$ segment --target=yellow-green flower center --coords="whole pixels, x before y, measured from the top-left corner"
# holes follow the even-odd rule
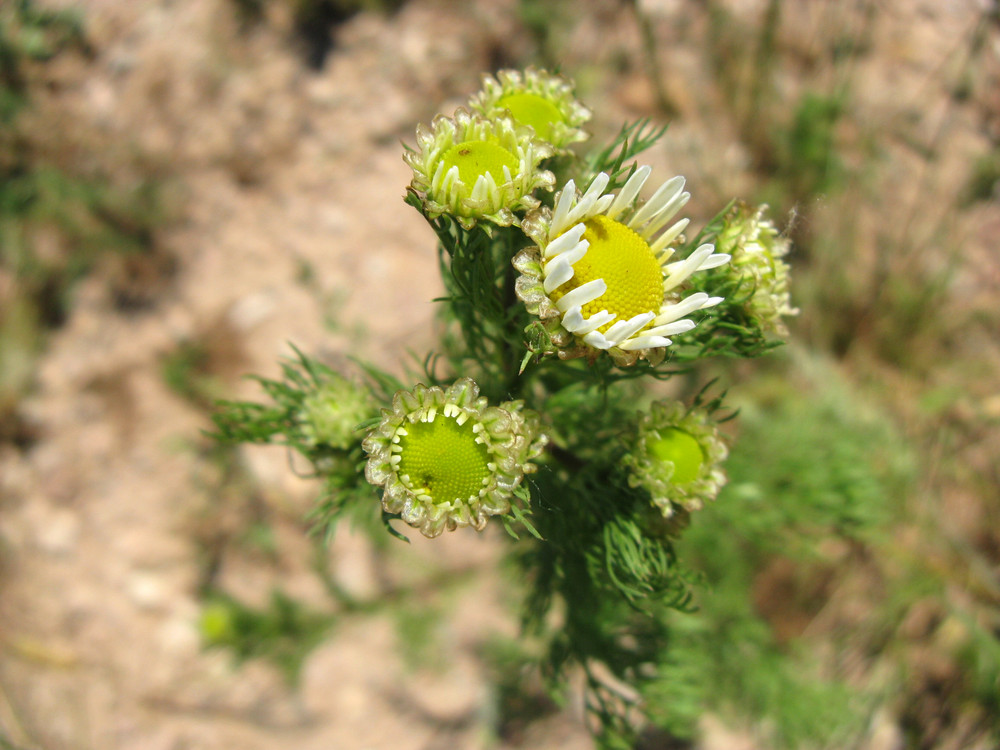
[[[675,469],[670,481],[676,484],[685,484],[697,478],[705,458],[703,450],[697,440],[687,432],[677,428],[669,428],[659,432],[660,437],[648,443],[649,452],[656,459],[673,463]]]
[[[446,170],[450,170],[452,166],[457,166],[461,183],[460,194],[462,198],[469,198],[478,178],[482,175],[490,174],[497,186],[507,183],[503,169],[506,165],[511,175],[516,174],[519,163],[515,154],[493,141],[465,141],[454,145],[446,151],[442,158]]]
[[[406,434],[399,437],[400,459],[397,472],[410,489],[425,489],[435,503],[463,501],[478,494],[492,474],[488,466],[490,455],[485,445],[476,441],[472,419],[460,425],[456,419],[438,414],[432,422],[405,423]]]
[[[553,135],[553,124],[566,122],[562,112],[548,99],[540,95],[524,92],[506,94],[496,103],[499,108],[507,109],[519,124],[531,126],[539,138],[546,141],[550,141]]]
[[[607,286],[606,293],[582,307],[583,316],[587,318],[605,309],[617,316],[614,322],[630,319],[636,315],[648,312],[658,313],[663,303],[663,276],[660,264],[647,242],[629,227],[605,216],[600,215],[587,220],[582,238],[590,243],[586,255],[573,265],[574,277],[552,294],[556,300],[570,291],[594,279],[603,279]],[[607,323],[599,329],[603,333],[612,325]]]

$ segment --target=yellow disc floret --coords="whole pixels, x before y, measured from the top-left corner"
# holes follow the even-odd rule
[[[488,174],[492,177],[495,185],[503,185],[510,180],[503,174],[505,165],[510,175],[517,174],[518,160],[513,153],[496,143],[488,141],[466,141],[454,145],[446,151],[442,159],[446,170],[454,166],[458,167],[462,198],[469,199],[479,176]]]
[[[412,490],[425,489],[434,503],[462,501],[478,495],[491,476],[490,455],[485,445],[477,441],[471,420],[459,425],[457,419],[438,414],[432,421],[407,424],[399,431],[399,475]]]
[[[584,316],[588,318],[603,310],[616,314],[616,320],[628,320],[636,315],[648,312],[658,312],[663,302],[663,276],[660,264],[647,242],[635,231],[623,224],[599,214],[587,220],[582,238],[590,243],[586,255],[573,265],[574,277],[551,296],[556,299],[587,282],[603,278],[608,290],[596,299],[584,305],[582,309]],[[607,324],[598,330],[605,331],[611,326]]]
[[[565,123],[565,118],[556,105],[547,98],[537,94],[522,92],[518,92],[503,96],[497,102],[497,107],[508,110],[518,123],[532,127],[539,138],[549,142],[553,137],[553,125],[557,123]]]

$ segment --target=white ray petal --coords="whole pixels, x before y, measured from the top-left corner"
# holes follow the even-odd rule
[[[571,179],[565,185],[562,190],[558,201],[554,209],[550,227],[550,236],[553,234],[560,235],[565,227],[565,219],[576,197],[576,189],[575,182]]]
[[[576,333],[581,336],[589,333],[613,321],[618,316],[606,310],[603,310],[586,319],[584,323]]]
[[[714,246],[710,244],[704,244],[695,250],[688,258],[669,265],[666,268],[669,274],[663,285],[664,292],[669,291],[685,281],[688,277],[701,267],[702,263],[713,253]]]
[[[652,335],[644,335],[625,342],[618,347],[627,351],[634,351],[668,346],[672,343],[671,339]]]
[[[543,284],[543,288],[546,294],[551,294],[552,291],[573,278],[574,272],[571,263],[566,260],[565,256],[558,256],[547,264],[544,268],[543,275],[544,279]]]
[[[690,193],[684,192],[679,195],[651,219],[643,231],[650,236],[656,232],[675,216],[678,211],[687,203],[690,198]]]
[[[470,197],[471,201],[483,201],[489,193],[489,178],[487,173],[478,176],[471,192]]]
[[[543,255],[547,259],[568,251],[575,247],[581,240],[582,235],[586,229],[585,225],[581,223],[574,226],[548,244]]]
[[[680,334],[689,331],[696,327],[695,322],[685,318],[674,322],[663,325],[655,326],[643,332],[644,335],[661,336],[667,336]]]
[[[606,339],[603,334],[597,331],[593,331],[583,337],[584,341],[593,348],[604,350],[612,348],[614,344]]]
[[[729,254],[721,253],[715,254],[711,253],[707,253],[704,258],[691,273],[706,270],[724,265],[732,258]],[[678,261],[665,267],[669,274],[680,267],[688,261]],[[707,247],[711,248],[711,245],[703,245],[697,249],[700,251]]]
[[[685,218],[680,220],[659,236],[651,246],[653,253],[658,255],[678,237],[684,230],[690,222],[689,218]]]
[[[572,265],[584,257],[589,249],[588,241],[581,241],[572,249],[554,257],[545,264],[543,268],[544,287],[548,293],[573,277]],[[557,276],[561,281],[554,281]]]
[[[610,178],[607,174],[602,172],[596,176],[589,187],[576,206],[568,212],[565,220],[566,224],[578,222],[582,217],[600,212],[594,208],[604,210],[615,199],[612,195],[608,201],[603,201],[603,190],[607,185]]]
[[[673,248],[667,248],[659,254],[657,259],[660,265],[662,266],[666,265],[675,252]]]
[[[607,217],[614,220],[626,207],[632,204],[639,192],[651,173],[651,166],[645,165],[636,170],[626,183],[619,193],[617,197],[606,212]]]
[[[435,192],[440,185],[445,171],[445,162],[441,160],[438,164],[431,178],[431,185]]]
[[[441,180],[440,185],[441,192],[450,193],[459,179],[459,170],[457,164],[442,172],[440,179]]]
[[[711,299],[708,295],[702,292],[698,292],[689,296],[678,303],[667,305],[661,308],[660,313],[653,321],[654,326],[658,326],[673,322],[682,318],[690,313],[700,309]]]
[[[661,212],[664,208],[681,193],[686,180],[681,176],[676,176],[661,185],[651,198],[642,206],[629,223],[632,228],[640,226]]]
[[[561,298],[556,303],[556,307],[560,312],[565,313],[572,307],[582,306],[598,298],[606,292],[607,286],[603,279],[595,279],[582,285],[571,291]]]
[[[718,267],[724,265],[730,261],[732,257],[728,254],[722,253],[718,253],[710,256],[702,263],[698,270],[706,270]]]
[[[602,195],[610,179],[607,173],[601,172],[596,175],[581,199],[580,203],[588,202],[592,202]]]
[[[572,332],[582,336],[614,320],[616,315],[605,310],[600,311],[589,318],[583,318],[581,307],[574,307],[567,312],[563,317],[561,322],[564,328]]]
[[[563,253],[560,257],[570,264],[575,264],[587,254],[590,244],[588,240],[582,240],[572,248]]]
[[[610,327],[604,334],[607,340],[612,341],[617,345],[631,337],[643,328],[653,320],[655,316],[651,311],[646,313],[641,313],[628,320],[620,320]]]
[[[605,214],[615,199],[614,194],[608,194],[599,198],[594,204],[588,214],[590,216]]]
[[[572,332],[577,332],[586,322],[582,315],[582,308],[578,307],[574,307],[567,311],[561,318],[561,323],[563,327]]]

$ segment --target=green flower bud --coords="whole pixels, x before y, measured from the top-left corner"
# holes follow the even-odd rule
[[[496,77],[484,74],[482,90],[470,100],[470,108],[488,118],[508,114],[518,125],[531,127],[538,139],[561,151],[573,143],[585,140],[590,136],[579,127],[591,119],[591,112],[575,98],[572,83],[562,77],[528,67],[523,73],[511,70],[500,71]]]
[[[681,510],[685,513],[700,509],[707,502],[715,498],[727,479],[720,466],[729,453],[709,415],[699,410],[686,411],[683,405],[677,402],[655,402],[648,414],[641,416],[636,431],[629,439],[629,452],[625,459],[629,472],[629,484],[633,487],[641,487],[647,490],[664,517],[669,518]]]
[[[506,115],[486,119],[460,108],[453,118],[437,116],[429,129],[421,124],[417,130],[418,149],[405,151],[404,158],[415,174],[409,189],[421,199],[425,213],[432,219],[447,213],[468,229],[483,219],[500,226],[519,224],[517,213],[537,207],[540,202],[531,194],[537,189],[551,190],[555,179],[551,172],[540,169],[540,162],[554,153],[550,145],[532,139],[533,131],[517,125]]]
[[[753,292],[747,302],[747,312],[763,331],[785,336],[787,330],[782,317],[796,315],[799,311],[791,306],[789,288],[789,267],[783,259],[789,252],[790,246],[788,239],[782,236],[771,221],[763,216],[767,210],[766,204],[754,209],[746,204],[739,202],[725,218],[725,224],[715,241],[720,251],[732,255],[729,271],[753,286]]]
[[[327,446],[335,449],[346,450],[359,441],[358,425],[377,415],[377,409],[368,390],[339,375],[334,374],[304,398],[299,416],[302,434],[306,442],[314,446]]]
[[[482,531],[489,517],[510,511],[510,498],[525,474],[536,470],[531,460],[539,455],[548,439],[539,432],[540,418],[517,400],[490,407],[473,381],[462,377],[446,389],[418,385],[411,391],[396,392],[391,410],[383,408],[381,421],[362,442],[369,457],[365,469],[367,481],[383,489],[382,506],[389,513],[399,513],[405,522],[419,529],[426,537],[436,537],[443,531],[469,526]]]

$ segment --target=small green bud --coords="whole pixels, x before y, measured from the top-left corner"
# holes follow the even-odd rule
[[[555,180],[552,173],[541,168],[541,162],[553,154],[552,146],[532,138],[533,132],[524,126],[519,126],[506,114],[489,118],[460,109],[450,118],[439,114],[428,128],[421,124],[417,130],[417,149],[404,152],[404,159],[414,172],[409,190],[421,201],[423,212],[432,219],[444,214],[451,216],[468,230],[483,219],[499,226],[518,225],[522,213],[540,205],[533,194],[536,189],[551,190]]]
[[[654,402],[649,413],[640,418],[635,431],[627,440],[629,451],[624,460],[629,470],[629,486],[645,488],[664,517],[670,518],[680,511],[686,513],[702,508],[704,503],[714,499],[727,480],[720,466],[729,452],[708,413],[698,409],[687,411],[681,403]]]
[[[361,436],[356,432],[358,425],[378,414],[368,390],[343,377],[335,374],[303,398],[301,412],[299,416],[302,434],[308,443],[314,446],[326,446],[345,451],[360,441]]]
[[[543,70],[529,68],[524,71],[502,70],[496,76],[484,75],[482,90],[469,101],[471,109],[488,118],[509,115],[517,125],[531,128],[536,138],[563,152],[571,144],[585,140],[590,136],[580,127],[591,119],[591,111],[576,99],[572,82],[560,76],[551,74]]]
[[[789,267],[783,259],[789,252],[790,243],[764,215],[767,210],[766,204],[754,209],[744,203],[738,203],[726,217],[725,224],[716,239],[718,251],[732,255],[728,271],[751,285],[754,291],[747,301],[747,312],[762,330],[784,336],[788,333],[782,317],[798,314],[798,310],[791,306],[789,288]]]

